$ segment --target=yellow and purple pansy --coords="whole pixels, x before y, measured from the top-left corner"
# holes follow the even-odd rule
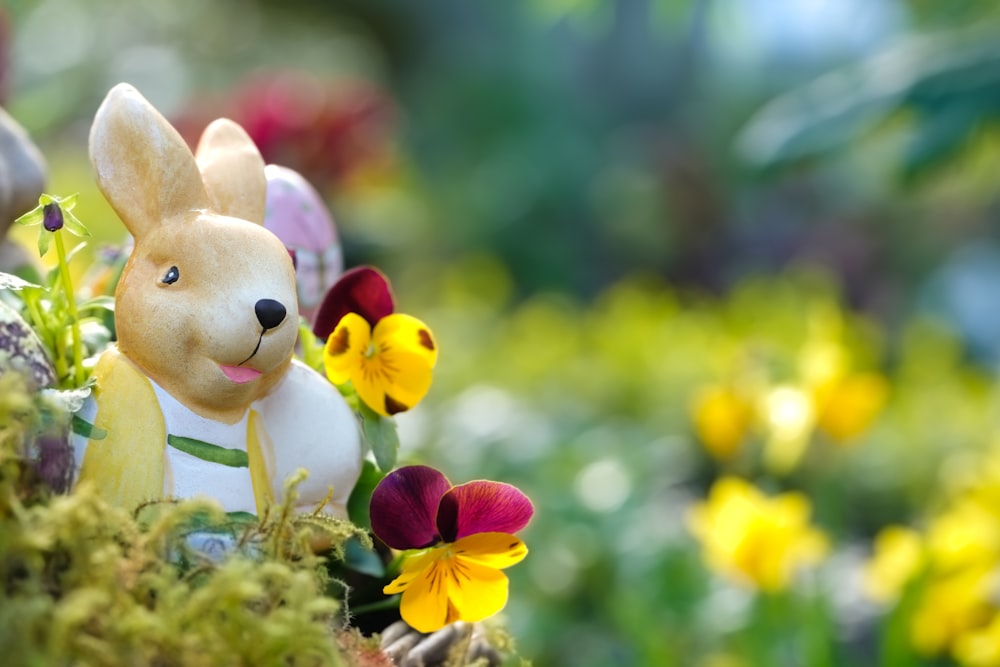
[[[393,471],[382,480],[372,495],[370,509],[372,531],[388,546],[397,550],[418,550],[405,558],[398,577],[383,589],[386,594],[401,593],[400,612],[406,622],[419,632],[430,632],[456,621],[477,622],[495,614],[507,604],[508,579],[501,570],[521,561],[527,554],[526,545],[513,534],[525,527],[533,515],[533,506],[527,496],[512,485],[480,479],[453,487],[441,472],[426,466],[407,466]]]
[[[319,309],[313,329],[318,338],[327,340],[324,350],[324,367],[330,381],[338,385],[351,382],[363,402],[380,415],[389,416],[413,408],[426,394],[432,381],[432,371],[437,359],[437,346],[430,328],[416,317],[394,312],[394,303],[387,279],[372,267],[358,267],[345,273],[329,291]]]

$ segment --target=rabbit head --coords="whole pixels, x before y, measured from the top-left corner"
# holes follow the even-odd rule
[[[263,226],[266,190],[263,160],[249,136],[234,122],[219,118],[206,129],[194,155],[168,121],[132,87],[121,83],[110,91],[97,113],[90,133],[90,153],[99,187],[134,238],[134,247],[116,290],[116,324],[119,351],[180,402],[202,417],[230,423],[239,419],[253,401],[262,396],[281,379],[291,361],[299,324],[292,260],[282,242]]]

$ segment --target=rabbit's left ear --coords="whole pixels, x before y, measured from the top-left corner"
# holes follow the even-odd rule
[[[210,124],[202,134],[195,155],[214,212],[228,216],[240,218],[259,224],[263,224],[266,202],[266,181],[264,173],[264,162],[256,146],[244,130],[236,123],[228,119],[218,119]]]

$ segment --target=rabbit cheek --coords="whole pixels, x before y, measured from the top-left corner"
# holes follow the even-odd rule
[[[161,278],[152,268],[147,271],[132,270],[123,277],[128,283],[120,287],[116,301],[116,322],[119,350],[135,363],[154,381],[183,402],[190,386],[197,386],[199,343],[196,326],[191,312],[177,295],[158,287],[138,289],[133,288],[139,282],[154,283]]]
[[[283,365],[292,355],[297,334],[295,323],[287,315],[276,326],[266,327],[259,322],[255,310],[256,304],[262,301],[268,303],[269,299],[258,299],[254,293],[253,298],[239,298],[228,308],[212,315],[219,326],[210,328],[211,336],[205,347],[211,351],[209,355],[214,359],[231,382],[243,384],[257,378],[234,370],[255,371],[259,374],[266,374]]]

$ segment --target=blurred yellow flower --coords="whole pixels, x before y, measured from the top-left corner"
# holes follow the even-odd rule
[[[911,623],[911,635],[915,648],[928,655],[935,655],[950,650],[963,665],[1000,665],[1000,643],[990,645],[990,639],[1000,636],[1000,629],[987,627],[998,612],[994,595],[997,583],[997,568],[1000,563],[1000,531],[993,508],[985,507],[972,496],[961,496],[944,512],[933,519],[928,527],[926,541],[930,564],[929,580],[914,611]]]
[[[768,435],[764,450],[764,462],[769,471],[784,475],[796,466],[806,449],[816,422],[816,410],[809,392],[797,386],[789,385],[780,385],[773,388],[763,396],[761,410]]]
[[[864,569],[864,586],[867,594],[876,601],[885,603],[895,601],[901,594],[904,587],[920,570],[924,561],[924,551],[921,536],[917,531],[903,526],[890,526],[881,530],[875,538],[873,556]]]
[[[817,426],[835,441],[845,443],[855,438],[868,428],[885,405],[888,394],[888,381],[882,376],[875,373],[859,373],[832,378],[814,387],[813,394],[817,410]]]
[[[887,601],[898,599],[904,586],[913,579],[919,582],[909,621],[909,634],[913,646],[923,655],[936,656],[950,652],[960,663],[973,667],[1000,666],[999,628],[993,627],[998,610],[994,593],[998,584],[997,571],[1000,564],[1000,533],[994,507],[984,505],[977,494],[964,494],[955,499],[942,513],[931,519],[923,536],[908,528],[888,527],[876,537],[874,556],[865,569],[865,583],[869,594],[876,600]]]
[[[702,544],[704,556],[709,566],[724,575],[768,592],[780,591],[787,587],[796,569],[818,563],[829,550],[826,535],[809,525],[811,509],[808,499],[802,493],[790,492],[769,498],[746,480],[734,477],[723,477],[714,484],[706,501],[693,507],[688,517],[692,533]]]
[[[994,613],[990,622],[982,628],[967,632],[958,637],[955,643],[953,654],[957,661],[965,667],[1000,667],[1000,613]]]
[[[990,600],[994,576],[991,568],[966,568],[956,573],[931,579],[922,593],[919,603],[912,616],[910,630],[912,641],[917,650],[926,655],[937,655],[951,648],[958,638],[971,630],[982,627],[995,612]]]
[[[391,314],[379,319],[373,328],[362,315],[351,312],[343,317],[328,339],[324,351],[324,364],[327,376],[333,384],[343,384],[350,380],[363,401],[375,411],[385,417],[410,409],[424,397],[430,386],[437,355],[437,347],[429,328],[420,320],[404,314]]]
[[[720,385],[713,385],[704,388],[697,394],[691,408],[691,414],[697,436],[708,452],[717,459],[724,460],[731,458],[738,452],[751,427],[754,414],[751,402],[733,388]]]
[[[927,542],[934,568],[943,573],[966,567],[976,567],[1000,564],[1000,525],[995,514],[979,503],[963,496],[943,513],[932,520],[927,531]]]

